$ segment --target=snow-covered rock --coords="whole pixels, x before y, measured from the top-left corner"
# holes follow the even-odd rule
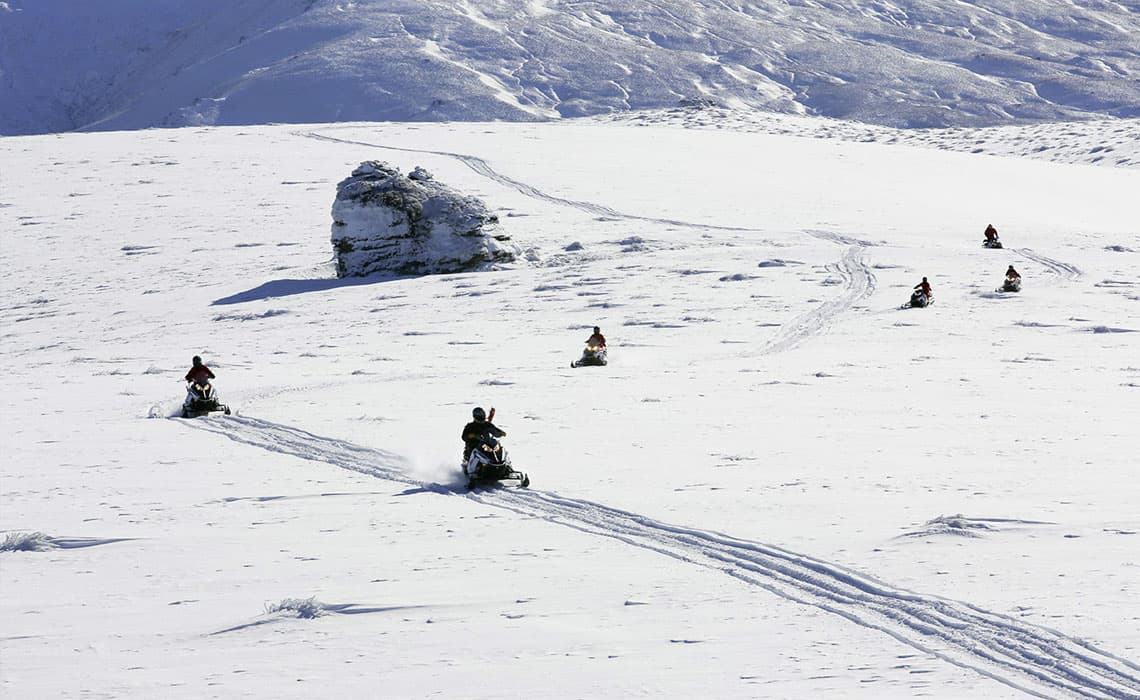
[[[353,171],[351,177],[339,182],[333,208],[332,242],[336,253],[338,277],[365,276],[380,272],[403,274],[435,274],[486,269],[515,259],[520,251],[500,229],[498,219],[479,198],[462,194],[435,180],[430,172],[418,166],[407,176],[386,162],[366,161]]]

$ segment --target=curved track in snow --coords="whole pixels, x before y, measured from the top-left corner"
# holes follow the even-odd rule
[[[815,238],[851,247],[839,262],[828,266],[829,270],[840,275],[844,282],[844,291],[839,297],[794,318],[780,327],[780,331],[760,349],[760,354],[771,354],[788,350],[821,331],[837,316],[874,291],[876,280],[869,268],[863,261],[862,248],[873,246],[870,242],[825,231],[812,230],[805,233]],[[428,154],[452,158],[458,160],[480,175],[529,197],[560,206],[569,207],[599,217],[646,222],[655,224],[698,229],[740,232],[762,232],[758,229],[707,224],[629,214],[595,203],[558,197],[498,172],[485,160],[480,157],[452,152],[400,147],[339,138],[311,131],[297,131],[296,135],[317,140],[387,150]]]
[[[295,132],[298,136],[336,143],[354,145],[386,150],[427,154],[452,158],[461,162],[477,173],[501,185],[515,190],[528,197],[560,206],[570,207],[598,217],[645,222],[687,228],[742,232],[758,232],[758,229],[689,222],[680,220],[651,217],[624,213],[605,206],[590,202],[559,197],[545,192],[528,184],[504,175],[493,169],[487,161],[476,156],[451,152],[401,147],[338,138],[314,132]]]
[[[858,301],[870,295],[876,289],[876,278],[863,260],[864,246],[854,245],[847,250],[839,262],[827,265],[828,270],[839,275],[843,281],[843,289],[839,296],[829,300],[781,325],[775,336],[767,341],[760,349],[760,354],[770,354],[788,350],[821,331],[836,317],[848,310]]]
[[[1013,252],[1044,267],[1051,274],[1066,280],[1075,280],[1080,277],[1081,271],[1076,266],[1053,259],[1026,248],[1013,249]]]
[[[828,271],[839,275],[843,282],[843,289],[839,295],[782,324],[776,334],[759,349],[760,354],[772,354],[792,349],[808,338],[824,330],[834,318],[851,309],[856,302],[871,295],[876,287],[876,278],[864,260],[865,248],[872,246],[870,242],[827,231],[810,230],[805,232],[814,238],[842,245],[849,246],[840,260],[827,266]]]
[[[872,247],[874,243],[864,240],[828,231],[814,230],[808,230],[804,232],[817,239],[849,246]]]
[[[583,499],[564,498],[544,491],[500,489],[467,493],[445,485],[421,483],[407,476],[403,469],[406,460],[396,454],[314,434],[299,429],[249,417],[237,416],[179,422],[261,449],[320,462],[447,495],[462,495],[477,502],[659,553],[684,562],[716,570],[787,599],[831,612],[863,627],[878,630],[907,645],[1039,698],[1070,697],[1104,700],[1140,700],[1140,665],[1099,649],[1082,640],[966,603],[901,589],[845,567],[771,545],[739,539],[712,531],[677,526]]]

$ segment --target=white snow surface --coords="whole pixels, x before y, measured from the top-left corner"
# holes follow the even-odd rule
[[[1140,417],[1140,170],[968,153],[953,132],[929,135],[939,148],[738,130],[591,122],[218,127],[0,138],[0,343],[8,373],[0,400],[0,694],[5,698],[300,698],[305,697],[1140,698],[1140,517],[1136,471]],[[488,203],[527,256],[503,271],[416,278],[335,279],[327,230],[336,183],[362,160],[422,167]],[[464,491],[458,472],[459,433],[474,406],[494,407],[516,465],[531,475],[531,489]],[[191,355],[202,354],[234,416],[176,419]],[[1084,140],[1066,123],[1038,129],[1042,145],[1127,148],[1109,121]],[[569,369],[594,324],[609,337],[609,366]],[[933,283],[936,304],[920,311],[899,308],[922,275]],[[995,293],[1009,263],[1025,277],[1021,294]],[[998,227],[1006,249],[980,247],[985,224]]]
[[[981,126],[1023,121],[1140,116],[1140,10],[1135,1],[1003,0],[545,0],[524,3],[499,0],[117,0],[92,4],[54,0],[10,0],[0,5],[0,135],[169,126],[395,120],[541,120],[671,107],[682,101],[841,118],[897,127]]]

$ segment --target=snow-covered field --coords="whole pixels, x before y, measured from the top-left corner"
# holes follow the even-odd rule
[[[186,129],[0,138],[0,334],[7,375],[2,399],[0,532],[9,551],[0,553],[0,693],[6,698],[546,697],[889,698],[1140,697],[1140,521],[1136,467],[1140,444],[1140,170],[973,154],[949,132],[930,141],[948,150],[730,129],[572,122],[540,124],[357,124]],[[505,271],[407,279],[335,280],[328,229],[336,183],[367,158],[425,169],[491,205],[529,260]],[[515,463],[532,476],[532,489],[464,492],[456,469],[460,431],[474,405],[495,406]],[[192,354],[212,366],[232,417],[174,419]],[[1040,145],[1135,154],[1116,121],[1102,129],[1035,126]],[[594,324],[610,338],[609,367],[569,369]],[[934,285],[936,303],[926,310],[899,309],[923,275]],[[1020,295],[995,293],[1010,263],[1025,277]],[[1000,229],[1006,250],[979,247],[987,222]]]

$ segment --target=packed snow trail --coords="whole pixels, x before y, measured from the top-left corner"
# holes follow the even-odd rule
[[[841,276],[844,284],[843,292],[836,298],[829,300],[781,325],[776,335],[759,348],[762,355],[785,351],[793,348],[809,337],[822,331],[831,320],[848,310],[858,301],[870,295],[876,289],[876,278],[863,259],[864,245],[852,245],[838,263],[828,265],[828,270]]]
[[[804,232],[814,238],[851,247],[840,261],[827,269],[841,275],[845,283],[845,291],[839,298],[825,303],[783,324],[779,332],[760,349],[761,354],[770,354],[791,349],[807,338],[823,330],[831,320],[874,291],[876,278],[862,260],[862,249],[874,245],[870,242],[825,231],[812,230]],[[293,132],[302,137],[335,143],[362,146],[370,148],[436,155],[457,159],[477,173],[503,186],[512,188],[526,196],[553,204],[577,209],[595,216],[706,230],[763,233],[761,229],[697,223],[629,214],[595,203],[558,197],[502,174],[493,169],[487,161],[476,156],[451,152],[390,146],[334,137],[314,132]]]
[[[966,603],[897,588],[842,566],[766,544],[746,541],[712,531],[675,526],[633,513],[581,499],[567,498],[537,490],[497,489],[466,493],[445,485],[416,481],[405,474],[406,460],[396,454],[314,434],[295,428],[245,416],[180,420],[183,425],[221,435],[250,446],[328,464],[442,494],[463,495],[479,503],[622,542],[717,571],[799,603],[826,610],[866,628],[878,630],[914,648],[1039,698],[1074,697],[1101,700],[1140,700],[1140,665],[1099,649],[1079,639]]]
[[[817,239],[848,246],[871,247],[876,244],[865,240],[854,238],[833,232],[817,230],[808,230],[804,232]]]
[[[532,186],[504,175],[494,170],[487,161],[476,156],[451,152],[391,146],[333,137],[313,132],[294,132],[298,135],[308,138],[342,144],[354,145],[377,149],[426,154],[448,157],[458,160],[477,173],[503,186],[514,189],[526,196],[553,204],[577,209],[592,215],[620,220],[641,221],[662,225],[709,230],[742,232],[760,232],[759,229],[689,222],[678,220],[659,218],[623,213],[603,205],[585,201],[568,199],[549,194]]]
[[[278,453],[329,464],[349,470],[388,480],[422,486],[428,486],[406,476],[407,460],[398,455],[374,448],[364,447],[348,442],[320,436],[292,427],[246,416],[233,415],[223,419],[189,419],[171,418],[197,428],[222,435],[239,443]]]
[[[790,600],[832,612],[864,627],[879,630],[919,650],[1038,697],[1056,697],[1058,693],[1085,698],[1140,699],[1140,667],[1052,629],[1030,624],[965,603],[896,588],[848,568],[770,545],[742,540],[714,532],[673,526],[646,517],[578,499],[565,498],[542,491],[511,491],[472,495],[483,503],[614,539],[688,562],[712,568]]]
[[[1053,259],[1026,248],[1013,249],[1013,252],[1041,265],[1050,273],[1066,280],[1075,280],[1080,276],[1081,272],[1076,266]]]

